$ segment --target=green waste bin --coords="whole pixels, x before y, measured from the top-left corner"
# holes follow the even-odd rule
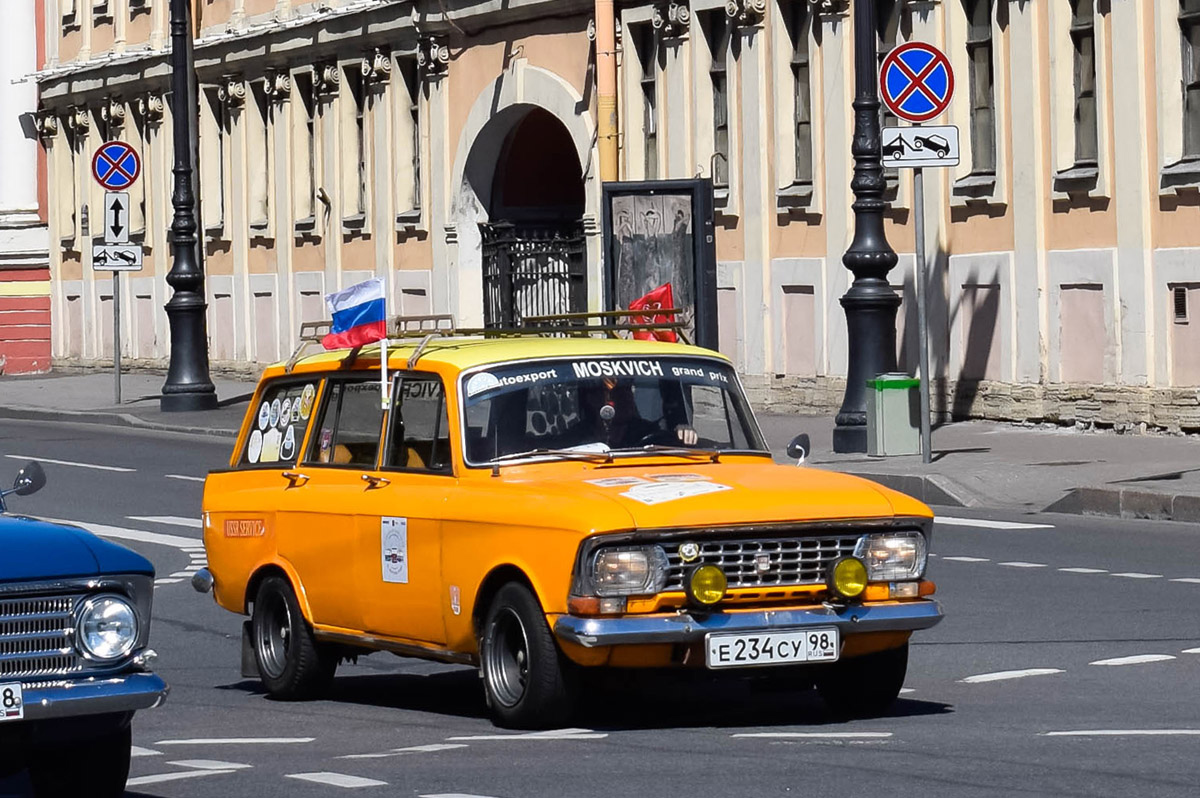
[[[904,373],[887,373],[867,381],[868,390],[866,400],[868,456],[918,455],[921,451],[919,413],[919,380]]]

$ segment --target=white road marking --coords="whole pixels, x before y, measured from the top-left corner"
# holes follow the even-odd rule
[[[1010,562],[1004,562],[998,563],[998,565],[1019,568],[1039,568],[1048,567],[1044,564],[1019,561],[1012,561]]]
[[[194,759],[196,760],[184,760],[170,761],[165,764],[201,770],[234,770],[251,768],[253,766],[248,764],[214,760]]]
[[[596,733],[589,729],[568,728],[564,729],[514,734],[501,734],[466,736],[460,736],[445,738],[449,741],[481,741],[504,740],[584,740],[603,739],[607,737],[608,733]]]
[[[313,742],[315,738],[309,737],[263,737],[261,738],[206,738],[174,739],[157,741],[155,745],[240,745],[263,744],[296,744]]]
[[[934,520],[935,524],[1005,530],[1051,529],[1055,528],[1053,525],[968,518],[937,516]]]
[[[1107,573],[1106,569],[1091,568],[1085,567],[1067,567],[1056,569],[1062,572],[1084,574],[1096,574]]]
[[[155,585],[163,585],[179,583],[179,582],[184,581],[182,578],[169,578],[165,577],[163,578],[159,578],[155,580]]]
[[[879,739],[892,737],[894,733],[888,732],[762,732],[758,733],[735,733],[730,736],[734,738],[768,738],[791,739]]]
[[[185,475],[171,474],[166,474],[165,477],[168,478],[180,480],[191,481],[204,482],[206,478]]]
[[[1118,573],[1112,573],[1111,576],[1135,579],[1153,579],[1162,578],[1162,575],[1156,574],[1151,574],[1136,572],[1122,572]]]
[[[1063,673],[1063,669],[1049,668],[1033,668],[1029,669],[1003,671],[974,675],[958,680],[962,683],[973,684],[1021,678],[1033,676]]]
[[[132,787],[207,776],[233,773],[233,770],[192,770],[172,773],[168,773],[129,778],[126,783],[126,787]]]
[[[901,688],[899,692],[901,694],[907,694],[915,692],[916,691],[912,688]]]
[[[1181,653],[1190,654],[1200,654],[1200,648],[1193,648],[1187,649],[1182,651]]]
[[[94,523],[61,519],[43,518],[44,521],[73,525],[83,528],[102,537],[106,537],[150,543],[179,549],[186,545],[193,546],[197,543],[196,538],[190,538],[174,535],[137,530]]]
[[[36,460],[41,463],[46,463],[108,471],[128,473],[137,471],[136,469],[130,468],[78,462],[52,459],[41,457],[30,457],[22,455],[17,455],[9,454],[4,456],[11,459],[26,460]]]
[[[141,521],[199,529],[202,528],[202,522],[199,518],[168,516],[127,516],[128,520]]]
[[[330,772],[314,772],[310,773],[288,774],[285,777],[345,788],[358,788],[376,786],[386,786],[387,782],[355,776]]]
[[[1200,584],[1200,578],[1174,578],[1169,581],[1183,583]]]
[[[470,747],[465,744],[431,744],[394,749],[386,752],[348,755],[339,756],[334,758],[355,759],[364,759],[385,758],[409,754],[434,752],[465,748]]]
[[[989,562],[989,558],[984,558],[965,556],[946,556],[941,559],[948,561],[967,562],[975,563],[973,562]]]
[[[161,752],[150,749],[137,746],[131,746],[131,756],[135,757],[156,756],[161,755]]]
[[[425,794],[417,797],[420,798],[493,798],[490,796],[485,796],[473,794],[451,793],[443,793],[441,794]]]
[[[1040,736],[1200,736],[1200,729],[1135,729],[1125,730],[1114,729],[1110,730],[1085,730],[1044,732]]]
[[[1145,654],[1099,660],[1088,663],[1092,665],[1116,666],[1140,664],[1174,660],[1176,656],[1163,654]]]

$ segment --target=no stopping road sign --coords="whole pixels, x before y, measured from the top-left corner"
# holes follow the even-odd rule
[[[99,184],[109,191],[123,191],[135,182],[140,173],[140,158],[131,145],[121,141],[110,141],[101,145],[94,154],[92,165],[92,174]]]
[[[948,107],[954,91],[954,80],[952,68],[945,54],[933,46],[919,42],[911,42],[896,47],[885,57],[880,70],[880,87],[883,104],[897,117],[913,123],[921,123],[939,116]]]

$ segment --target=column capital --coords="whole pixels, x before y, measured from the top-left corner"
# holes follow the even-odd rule
[[[685,38],[689,30],[691,18],[691,12],[686,2],[676,2],[676,0],[671,0],[667,2],[660,2],[655,4],[652,13],[652,25],[659,33],[662,38]]]

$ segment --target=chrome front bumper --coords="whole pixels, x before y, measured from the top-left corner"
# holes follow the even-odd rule
[[[823,606],[805,609],[767,610],[692,615],[685,611],[676,614],[598,618],[588,618],[566,615],[558,617],[554,625],[554,632],[560,639],[587,647],[657,643],[683,643],[701,640],[710,632],[747,632],[836,626],[844,636],[869,632],[892,631],[914,631],[932,627],[944,617],[939,606],[933,599],[894,604],[876,605],[855,605],[840,609]]]
[[[127,712],[156,707],[165,700],[170,689],[159,676],[153,673],[132,673],[117,676],[69,679],[41,683],[36,682],[23,684],[24,721],[32,721],[89,715]]]

